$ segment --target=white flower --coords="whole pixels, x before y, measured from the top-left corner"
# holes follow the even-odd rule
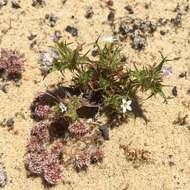
[[[103,42],[112,43],[115,41],[117,41],[115,40],[117,39],[112,36],[103,36],[101,39]]]
[[[67,107],[61,102],[60,104],[59,102],[59,107],[62,113],[66,112],[67,111]]]
[[[51,66],[53,63],[54,59],[57,59],[59,56],[56,50],[52,48],[49,48],[47,52],[43,52],[41,55],[40,59],[42,63],[42,65],[47,66]]]
[[[132,107],[131,106],[132,101],[131,100],[125,101],[127,100],[123,98],[122,101],[121,107],[122,111],[122,113],[126,113],[128,111],[126,110],[131,111],[132,111]]]
[[[172,68],[170,67],[164,67],[162,71],[163,71],[163,75],[168,78],[172,75]]]
[[[41,60],[44,65],[48,66],[52,65],[54,59],[52,55],[50,53],[46,52],[45,52],[41,54]]]

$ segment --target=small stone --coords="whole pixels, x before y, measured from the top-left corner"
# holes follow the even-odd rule
[[[133,42],[132,47],[137,50],[141,50],[144,49],[145,45],[145,41],[146,42],[144,37],[139,34],[138,31],[135,31],[133,38],[132,36]]]
[[[134,12],[132,8],[132,6],[128,5],[124,7],[125,9],[126,10],[127,10],[129,14],[134,14]]]
[[[31,42],[33,43],[30,44],[30,49],[32,49],[36,46],[34,45],[37,45],[37,41],[35,40]]]
[[[108,6],[113,6],[114,4],[113,0],[109,0],[106,2]]]
[[[7,184],[7,172],[6,172],[4,167],[0,165],[0,187],[4,188],[3,187]]]
[[[12,0],[11,2],[12,8],[17,9],[21,8],[20,4],[20,0]]]
[[[55,26],[57,21],[57,17],[52,14],[47,14],[46,13],[45,18],[47,21],[47,22],[50,27],[54,27]]]
[[[170,163],[168,163],[170,167],[174,166],[176,164],[174,162],[170,161],[168,162]]]
[[[29,38],[27,39],[31,41],[34,40],[37,36],[37,34],[35,34],[31,33],[27,38]]]
[[[7,5],[8,1],[9,0],[0,0],[0,8],[2,8],[2,7]]]
[[[74,27],[70,26],[67,26],[65,30],[66,31],[72,35],[73,37],[78,36],[78,29]]]
[[[110,11],[110,13],[108,15],[107,20],[113,22],[115,18],[115,12],[114,11]]]
[[[158,24],[160,26],[164,26],[168,23],[168,19],[163,18],[159,18],[158,21],[157,25]]]
[[[171,20],[171,24],[172,22],[174,26],[179,26],[181,23],[182,17],[181,13],[178,13],[175,18],[172,18]]]
[[[55,31],[53,36],[52,37],[54,43],[55,41],[55,43],[59,41],[62,37],[61,32],[57,30],[58,31]]]
[[[100,133],[101,131],[102,136],[104,139],[105,140],[109,140],[110,139],[109,136],[109,129],[107,125],[103,125],[99,127]]]
[[[186,78],[187,76],[187,72],[183,72],[179,74],[179,78]]]
[[[67,1],[68,0],[62,0],[62,4],[64,5]]]
[[[9,130],[13,129],[14,123],[14,119],[12,118],[8,118],[10,119],[3,119],[3,122],[2,120],[1,124],[3,127],[8,127]]]
[[[176,98],[177,94],[177,87],[175,85],[172,90],[173,97],[174,95]]]
[[[44,7],[46,4],[45,0],[32,0],[32,6],[34,7],[38,7],[36,8],[40,7]]]
[[[94,58],[95,57],[98,55],[98,49],[97,48],[93,48],[91,52],[91,54]]]
[[[0,89],[2,92],[7,93],[8,92],[7,89],[8,84],[2,84],[1,86],[0,84]]]
[[[147,1],[144,6],[146,8],[144,9],[149,9],[151,5],[151,3],[147,3]]]
[[[90,17],[91,19],[94,14],[92,7],[89,7],[86,9],[85,18],[89,19]]]
[[[165,31],[161,30],[160,33],[163,37],[166,33]]]

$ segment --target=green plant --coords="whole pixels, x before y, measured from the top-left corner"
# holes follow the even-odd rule
[[[122,56],[121,49],[118,44],[114,43],[108,43],[101,47],[96,41],[95,46],[97,50],[97,55],[95,59],[91,59],[88,55],[88,52],[84,54],[81,53],[81,48],[77,47],[77,48],[73,50],[69,47],[71,46],[65,42],[57,43],[56,51],[58,52],[58,57],[56,58],[51,66],[51,71],[59,70],[63,75],[65,70],[69,70],[73,73],[72,80],[73,84],[71,85],[79,89],[80,93],[81,93],[86,97],[90,94],[95,94],[95,97],[91,98],[86,98],[85,101],[90,102],[96,102],[101,108],[100,110],[103,112],[108,109],[119,114],[125,114],[132,111],[130,105],[135,97],[136,102],[137,92],[140,91],[145,92],[150,90],[150,94],[149,98],[158,94],[159,94],[166,100],[163,90],[162,78],[163,74],[162,69],[164,63],[168,61],[167,58],[162,56],[161,62],[157,65],[149,66],[138,69],[135,65],[133,70],[129,68],[124,68],[124,64],[122,60]],[[73,119],[78,117],[76,115],[74,116],[69,112]],[[74,105],[71,109],[78,109],[78,107]]]

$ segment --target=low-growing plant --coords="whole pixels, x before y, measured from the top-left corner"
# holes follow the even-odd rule
[[[104,140],[109,140],[107,128],[117,126],[127,119],[133,112],[135,116],[141,116],[146,119],[142,112],[140,99],[137,92],[149,92],[148,98],[160,94],[165,100],[162,81],[163,74],[162,69],[164,63],[168,61],[167,58],[162,56],[162,60],[159,64],[138,69],[135,65],[134,69],[128,68],[123,59],[122,49],[117,43],[107,43],[102,47],[96,41],[95,46],[96,52],[96,56],[92,58],[87,52],[83,54],[82,46],[79,46],[73,50],[68,43],[64,42],[56,43],[56,48],[51,48],[50,55],[43,53],[42,66],[42,72],[45,76],[55,71],[59,71],[64,78],[66,71],[70,71],[72,78],[69,86],[64,86],[64,81],[55,88],[42,93],[35,97],[31,107],[31,115],[39,124],[32,129],[31,138],[27,147],[26,166],[29,171],[34,174],[39,175],[50,184],[56,184],[62,176],[61,163],[66,167],[71,164],[79,171],[88,168],[90,164],[97,164],[103,161],[104,155],[102,145]],[[58,146],[58,156],[55,150],[50,152],[48,150],[52,143],[58,140],[62,146],[56,144],[55,149],[56,150]],[[106,139],[105,137],[102,125],[107,132]],[[40,157],[47,155],[46,162]],[[49,143],[46,142],[48,137]],[[52,162],[51,156],[54,158]],[[41,122],[46,120],[46,123]]]
[[[124,114],[129,111],[133,111],[128,107],[126,110],[124,104],[127,108],[128,103],[132,101],[139,91],[145,92],[150,91],[150,95],[149,98],[154,95],[159,94],[166,100],[163,90],[162,78],[163,76],[162,68],[164,63],[168,61],[167,58],[162,56],[162,59],[160,63],[156,65],[143,67],[142,69],[138,69],[134,64],[134,70],[127,68],[125,64],[122,61],[122,56],[121,49],[118,44],[114,43],[106,44],[101,48],[96,42],[97,54],[96,59],[92,60],[86,52],[83,56],[79,47],[75,48],[77,49],[72,50],[66,42],[62,42],[57,44],[57,48],[56,50],[58,55],[52,63],[49,69],[49,73],[56,70],[59,71],[64,75],[65,71],[69,70],[73,73],[72,80],[72,86],[79,89],[80,92],[87,101],[94,104],[98,104],[102,108],[102,112],[109,109],[119,114]],[[92,97],[88,96],[90,95],[95,95]]]
[[[6,79],[15,80],[20,79],[22,74],[24,63],[23,55],[18,55],[20,54],[16,51],[11,50],[2,48],[0,50],[0,76],[4,78],[2,79],[8,80]]]

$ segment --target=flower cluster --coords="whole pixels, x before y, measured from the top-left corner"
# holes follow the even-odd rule
[[[20,78],[23,70],[24,63],[23,56],[18,54],[16,51],[5,49],[1,48],[3,49],[0,49],[0,73],[7,79],[15,79],[13,80]]]
[[[45,122],[40,122],[36,124],[31,131],[31,137],[36,138],[36,140],[40,143],[44,143],[48,142],[49,138],[48,124]]]
[[[90,160],[91,156],[88,152],[84,152],[86,153],[82,153],[75,155],[74,161],[75,167],[77,170],[83,170],[87,169],[90,164],[91,158]]]
[[[43,120],[48,118],[48,116],[51,112],[50,106],[48,104],[49,101],[50,103],[52,98],[47,94],[45,93],[39,93],[34,99],[30,107],[32,116],[35,120]]]
[[[76,136],[81,136],[87,133],[88,131],[88,130],[83,121],[82,120],[78,120],[80,121],[77,121],[72,124],[68,127],[69,132],[73,135]]]
[[[94,164],[102,162],[104,157],[104,152],[100,149],[99,148],[93,151],[85,150],[87,151],[82,152],[79,154],[75,155],[74,162],[75,167],[78,171],[82,170],[86,170],[92,162],[92,164]]]
[[[51,66],[52,66],[54,61],[59,58],[59,55],[57,51],[53,48],[49,48],[48,51],[45,51],[41,53],[39,61],[40,67],[42,74],[44,74],[44,75],[48,74]]]
[[[61,146],[57,143],[52,146],[52,149],[50,153],[49,153],[47,149],[46,144],[48,142],[49,138],[48,124],[44,122],[40,122],[36,125],[35,125],[31,132],[31,137],[29,142],[27,146],[27,151],[25,157],[25,165],[28,171],[33,174],[40,176],[49,184],[52,185],[56,184],[61,180],[63,171],[61,165],[60,166],[59,156],[61,153]]]
[[[36,106],[36,107],[34,111],[34,115],[37,119],[42,120],[47,118],[50,112],[50,107],[47,105],[40,105]]]

